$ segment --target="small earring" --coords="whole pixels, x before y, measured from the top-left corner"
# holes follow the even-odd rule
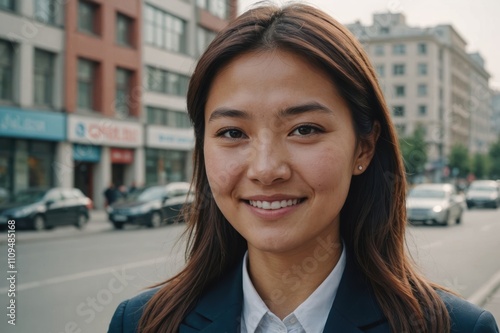
[[[363,166],[359,165],[358,167],[358,171],[359,169],[360,171],[363,170]]]

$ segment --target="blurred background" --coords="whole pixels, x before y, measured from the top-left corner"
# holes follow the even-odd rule
[[[178,210],[193,200],[188,185],[192,172],[191,155],[194,144],[193,130],[186,112],[186,92],[190,76],[200,54],[229,20],[253,5],[254,0],[0,0],[0,229],[5,229],[9,219],[16,219],[18,230],[18,324],[15,328],[0,320],[1,332],[104,332],[117,304],[150,284],[166,279],[182,265],[182,242],[172,247],[184,229]],[[425,273],[434,279],[500,316],[500,297],[494,293],[500,283],[500,209],[500,101],[500,48],[498,41],[500,2],[491,0],[423,1],[396,0],[382,1],[316,1],[307,2],[324,10],[346,26],[363,45],[372,62],[397,129],[410,187],[408,209],[410,250]],[[0,233],[0,263],[7,268],[7,235]],[[0,279],[0,303],[7,304],[7,280]]]

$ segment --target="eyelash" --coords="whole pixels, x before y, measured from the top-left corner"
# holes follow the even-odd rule
[[[304,137],[319,134],[324,132],[325,131],[321,128],[315,125],[311,124],[302,124],[294,128],[290,134],[302,128],[312,129],[313,133],[306,134],[302,135],[296,135],[299,136]],[[231,131],[237,131],[241,136],[245,136],[245,134],[240,129],[236,128],[230,128],[224,128],[219,130],[215,135],[217,137],[225,138],[231,140],[238,140],[242,138],[240,137],[236,138],[225,136]]]

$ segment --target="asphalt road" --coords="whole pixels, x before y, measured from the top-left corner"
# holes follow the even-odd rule
[[[171,225],[156,230],[132,227],[116,232],[105,221],[104,214],[97,212],[86,230],[81,231],[68,227],[40,233],[18,231],[16,247],[16,326],[8,325],[7,312],[9,283],[6,278],[0,279],[0,303],[4,313],[0,318],[0,332],[70,333],[106,332],[110,318],[120,301],[135,295],[141,290],[172,275],[181,267],[183,260],[182,242],[176,242],[184,229],[184,225]],[[467,298],[484,285],[500,268],[500,210],[475,210],[466,212],[462,224],[447,227],[413,226],[408,227],[408,243],[410,251],[424,273],[435,281],[457,291]],[[7,277],[7,234],[0,233],[0,266],[4,272],[3,276]]]

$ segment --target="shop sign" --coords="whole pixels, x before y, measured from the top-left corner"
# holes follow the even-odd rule
[[[64,141],[66,138],[66,116],[63,114],[53,112],[39,111],[30,111],[19,108],[9,107],[0,107],[0,136],[47,140],[56,141]]]
[[[73,144],[73,159],[76,161],[90,162],[94,162],[95,163],[100,161],[101,153],[101,147],[97,146],[77,144]]]
[[[130,164],[133,162],[133,158],[134,152],[132,149],[127,149],[111,148],[110,151],[111,157],[111,161],[112,163],[121,164]]]
[[[147,126],[147,146],[154,148],[174,149],[183,150],[189,150],[193,149],[194,145],[194,134],[193,129],[186,129],[170,128],[158,126]]]
[[[92,145],[116,146],[121,147],[140,147],[143,143],[143,129],[142,124],[130,122],[120,121],[104,118],[91,118],[73,115],[68,115],[68,139],[73,142],[77,142]]]

